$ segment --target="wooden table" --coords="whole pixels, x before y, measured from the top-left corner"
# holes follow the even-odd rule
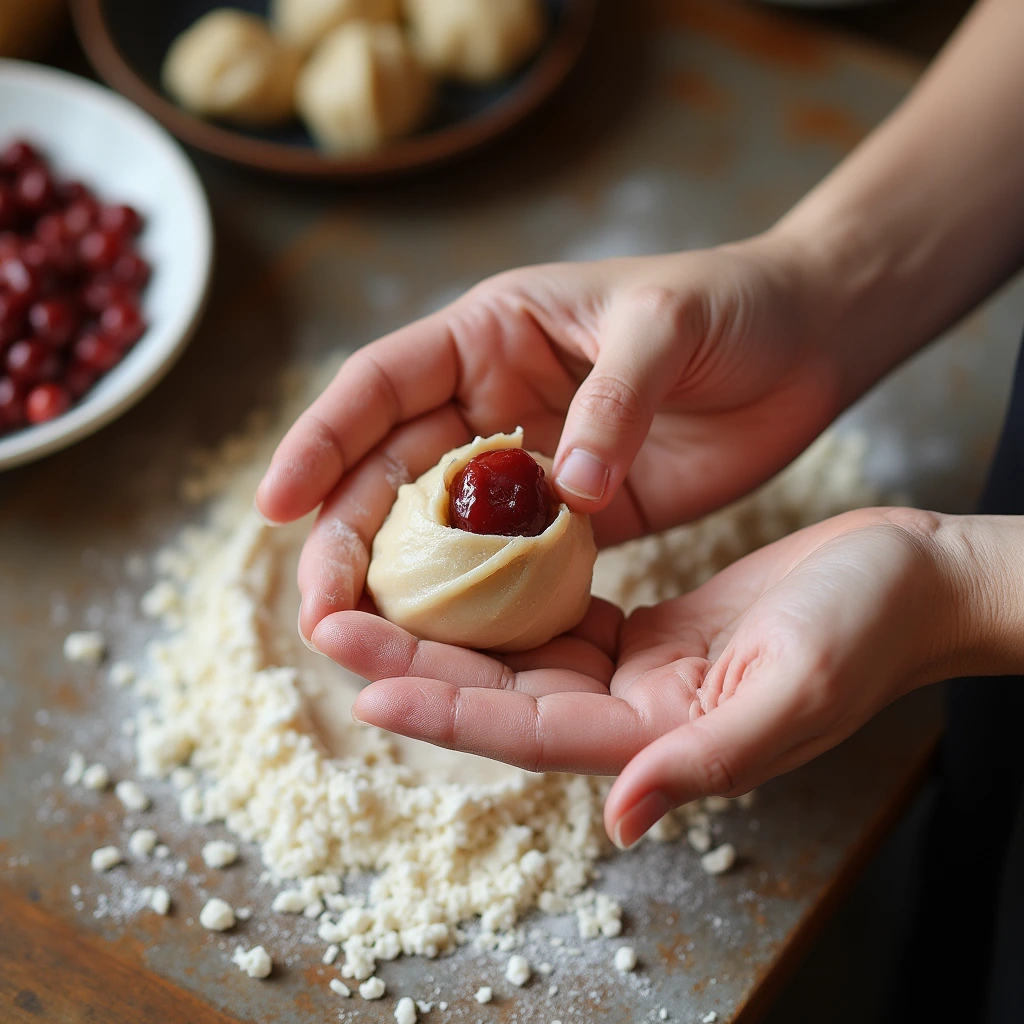
[[[179,501],[175,484],[194,446],[216,442],[278,397],[283,366],[361,343],[446,301],[477,279],[515,263],[657,251],[739,238],[770,224],[901,98],[919,68],[887,53],[812,30],[785,16],[714,0],[649,0],[605,7],[585,63],[553,104],[515,135],[464,163],[412,180],[341,190],[273,182],[200,160],[217,219],[219,260],[209,315],[181,363],[152,395],[114,425],[65,453],[0,478],[0,1016],[9,1021],[326,1020],[392,1021],[393,1001],[342,1003],[328,991],[311,923],[299,921],[274,950],[280,966],[268,984],[252,983],[227,961],[235,941],[262,942],[266,900],[247,896],[259,873],[251,852],[228,879],[226,897],[258,910],[226,943],[195,926],[205,880],[199,850],[209,831],[182,828],[169,786],[154,786],[155,809],[142,817],[166,837],[190,881],[175,887],[175,913],[167,919],[129,913],[131,887],[152,884],[152,867],[93,877],[88,853],[108,841],[123,842],[129,829],[114,797],[67,790],[59,782],[69,748],[80,748],[121,774],[130,772],[130,743],[115,727],[133,699],[61,660],[60,641],[69,630],[100,620],[118,656],[138,656],[148,633],[133,611],[144,582],[125,574],[126,555],[150,551],[195,514]],[[664,1005],[673,1020],[753,1020],[920,784],[940,730],[937,702],[928,694],[902,701],[833,753],[763,788],[753,812],[725,816],[724,831],[743,855],[739,870],[716,880],[702,874],[685,845],[649,845],[605,864],[601,885],[622,900],[643,971],[623,980],[607,969],[615,943],[591,942],[575,964],[560,968],[558,1002],[533,985],[518,1000],[480,1008],[470,995],[498,965],[468,950],[442,962],[398,961],[381,969],[392,990],[448,1000],[452,1009],[427,1021],[652,1021]],[[870,470],[884,486],[938,507],[969,508],[997,427],[1024,296],[1018,284],[848,416],[844,427],[864,430],[874,442]]]

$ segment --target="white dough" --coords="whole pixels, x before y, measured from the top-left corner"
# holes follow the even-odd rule
[[[251,978],[262,979],[268,977],[272,970],[273,964],[272,959],[262,945],[258,945],[247,951],[241,946],[237,947],[232,957],[232,961],[245,973]]]
[[[497,434],[451,451],[414,483],[401,486],[392,510],[375,538],[366,584],[382,615],[421,638],[472,648],[512,651],[530,650],[575,626],[587,611],[596,550],[589,519],[561,505],[553,522],[537,537],[508,537],[470,533],[447,526],[448,484],[467,462],[483,451],[523,447],[522,429],[511,435]],[[537,454],[533,455],[549,474],[551,461]]]
[[[203,928],[215,931],[224,931],[233,927],[235,923],[235,917],[233,909],[225,900],[215,897],[207,901],[200,913],[199,922]]]
[[[183,106],[197,114],[252,124],[272,124],[288,119],[294,112],[293,93],[300,60],[298,52],[278,41],[260,17],[222,7],[208,13],[177,38],[169,50],[162,69],[163,86]]]
[[[404,0],[414,44],[425,64],[439,75],[479,83],[497,80],[513,71],[538,49],[545,32],[545,19],[541,0]]]
[[[390,139],[411,132],[421,124],[433,100],[433,82],[397,25],[353,21],[336,29],[322,42],[301,72],[297,83],[296,104],[310,131],[325,148],[341,152],[368,152],[378,148]]]
[[[327,33],[345,23],[357,20],[371,22],[396,22],[400,15],[399,0],[271,0],[271,21],[276,32],[287,43],[306,49],[314,47]]]

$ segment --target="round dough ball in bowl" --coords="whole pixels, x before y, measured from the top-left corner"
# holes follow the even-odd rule
[[[397,22],[400,16],[400,0],[273,0],[271,7],[271,19],[276,32],[288,43],[307,50],[312,48],[329,32],[347,21],[360,20],[372,22]]]
[[[596,550],[589,518],[560,505],[553,521],[538,535],[508,537],[465,532],[448,525],[448,488],[456,474],[474,457],[486,451],[523,447],[523,433],[520,428],[513,434],[497,434],[455,449],[413,483],[401,486],[392,510],[374,540],[366,586],[382,615],[420,638],[479,649],[509,652],[533,649],[577,625],[587,611]],[[551,462],[546,456],[530,453],[550,476]]]
[[[278,42],[261,18],[237,10],[222,8],[208,13],[177,38],[165,58],[162,75],[165,88],[183,107],[203,116],[221,118],[251,125],[272,124],[286,120],[294,114],[294,88],[300,64],[299,51]]]
[[[346,23],[332,32],[317,49],[300,74],[297,89],[297,107],[319,144],[334,151],[355,153],[372,151],[388,140],[410,132],[420,125],[430,109],[434,93],[433,82],[397,25],[358,21]]]
[[[502,78],[512,72],[537,50],[545,34],[546,24],[541,0],[405,0],[406,11],[415,47],[426,66],[439,75],[473,83],[485,83]]]

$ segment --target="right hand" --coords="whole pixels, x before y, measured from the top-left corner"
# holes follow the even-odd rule
[[[361,600],[372,540],[392,505],[398,484],[427,470],[448,450],[479,436],[524,426],[527,446],[554,456],[556,489],[571,509],[592,514],[598,545],[613,544],[697,518],[751,490],[791,461],[843,407],[838,360],[819,340],[818,304],[826,305],[808,262],[783,236],[770,235],[718,249],[673,255],[532,267],[503,273],[476,286],[449,306],[357,351],[281,442],[257,493],[257,507],[270,521],[289,522],[323,505],[300,564],[301,631],[307,638],[326,615],[355,608]]]

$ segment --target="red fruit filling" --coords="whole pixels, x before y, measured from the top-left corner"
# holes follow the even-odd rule
[[[454,477],[449,487],[449,526],[471,533],[504,536],[538,536],[551,522],[552,501],[544,470],[528,453],[521,449],[501,449],[484,452],[470,460]]]

